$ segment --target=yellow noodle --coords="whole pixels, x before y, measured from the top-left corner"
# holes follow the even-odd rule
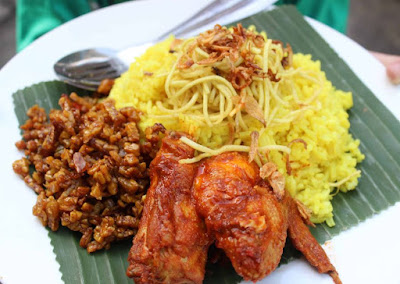
[[[181,137],[180,140],[194,149],[204,153],[199,155],[194,158],[188,159],[181,159],[178,163],[192,163],[197,162],[207,157],[218,155],[225,152],[250,152],[250,146],[240,145],[226,145],[218,149],[214,150],[197,143],[190,139],[186,137]],[[273,150],[284,152],[289,154],[291,149],[285,146],[275,145],[266,145],[257,149],[262,152]]]
[[[337,182],[333,183],[329,183],[327,184],[331,187],[338,187],[342,185],[353,177],[362,175],[360,170],[356,170],[356,171],[349,175],[343,179]]]

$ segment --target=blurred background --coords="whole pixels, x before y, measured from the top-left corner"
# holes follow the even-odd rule
[[[346,34],[361,45],[370,50],[386,53],[400,55],[400,0],[350,0],[350,12]],[[4,66],[16,53],[15,32],[15,0],[0,0],[0,68]]]

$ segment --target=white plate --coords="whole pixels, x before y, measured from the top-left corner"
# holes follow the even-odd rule
[[[1,182],[0,191],[0,281],[5,284],[24,283],[62,283],[58,264],[55,259],[47,232],[32,214],[32,208],[37,196],[13,173],[11,163],[22,156],[16,149],[13,143],[20,139],[17,121],[13,111],[12,93],[31,84],[56,78],[52,68],[54,62],[61,57],[73,51],[94,46],[106,46],[118,49],[129,45],[136,41],[150,39],[161,33],[203,5],[207,4],[210,0],[193,1],[181,0],[169,1],[161,0],[139,1],[117,5],[82,16],[43,36],[13,58],[0,72],[0,132],[4,138],[0,140],[0,178]],[[398,269],[400,250],[398,218],[400,214],[400,203],[334,238],[325,248],[336,266],[344,283],[400,283],[400,276]],[[393,87],[386,78],[383,66],[364,49],[341,34],[313,20],[308,21],[328,42],[349,65],[362,80],[395,115],[400,119],[400,87]],[[302,259],[280,267],[261,283],[331,283],[330,276],[320,275]]]

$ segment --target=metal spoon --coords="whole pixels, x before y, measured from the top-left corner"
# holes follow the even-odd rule
[[[78,51],[64,57],[54,64],[54,71],[60,79],[71,85],[92,91],[96,91],[102,80],[116,78],[128,69],[127,56],[133,54],[140,55],[149,47],[173,34],[177,37],[210,23],[221,17],[231,13],[257,0],[215,0],[197,13],[192,17],[158,37],[151,42],[148,42],[128,48],[119,52],[108,48],[95,48]],[[218,10],[211,15],[206,13],[214,9]]]

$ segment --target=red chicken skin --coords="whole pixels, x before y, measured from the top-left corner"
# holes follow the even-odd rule
[[[205,219],[208,230],[215,238],[217,247],[223,249],[231,261],[237,273],[247,280],[257,281],[263,278],[277,267],[281,258],[287,235],[287,224],[286,217],[278,200],[267,187],[258,186],[262,181],[259,175],[259,167],[254,163],[249,163],[247,156],[234,152],[222,154],[211,158],[203,162],[200,166],[195,180],[193,193],[196,201],[198,213]]]
[[[341,283],[337,272],[322,248],[312,235],[305,223],[305,219],[299,210],[299,205],[284,189],[284,180],[282,175],[276,170],[276,166],[270,163],[263,168],[260,175],[260,168],[254,163],[249,162],[248,156],[235,152],[229,152],[207,159],[200,164],[193,188],[198,213],[204,218],[209,234],[214,238],[217,247],[223,249],[231,261],[237,273],[246,280],[257,281],[265,277],[277,267],[280,261],[288,232],[294,246],[303,253],[308,261],[317,268],[320,273],[329,273],[336,284]],[[265,175],[264,179],[260,177]]]
[[[216,246],[224,251],[238,274],[246,280],[257,281],[271,273],[279,264],[288,233],[293,244],[320,273],[329,273],[336,284],[341,283],[337,272],[322,248],[312,235],[306,225],[309,221],[301,204],[293,199],[284,189],[284,179],[273,163],[268,163],[261,169],[244,154],[233,152],[224,153],[210,158],[197,164],[180,164],[180,160],[194,157],[194,150],[179,140],[182,134],[171,133],[162,140],[161,148],[150,166],[151,185],[146,196],[143,215],[138,231],[129,254],[128,276],[134,278],[135,283],[203,283],[208,246],[214,241]]]
[[[134,279],[135,283],[202,283],[204,277],[208,246],[210,242],[204,222],[197,214],[191,189],[197,166],[192,164],[179,164],[179,160],[193,157],[194,149],[179,141],[180,134],[172,132],[163,138],[161,147],[150,166],[151,185],[147,193],[144,205],[144,209],[138,232],[133,241],[133,245],[129,254],[129,266],[127,270],[127,275]]]

